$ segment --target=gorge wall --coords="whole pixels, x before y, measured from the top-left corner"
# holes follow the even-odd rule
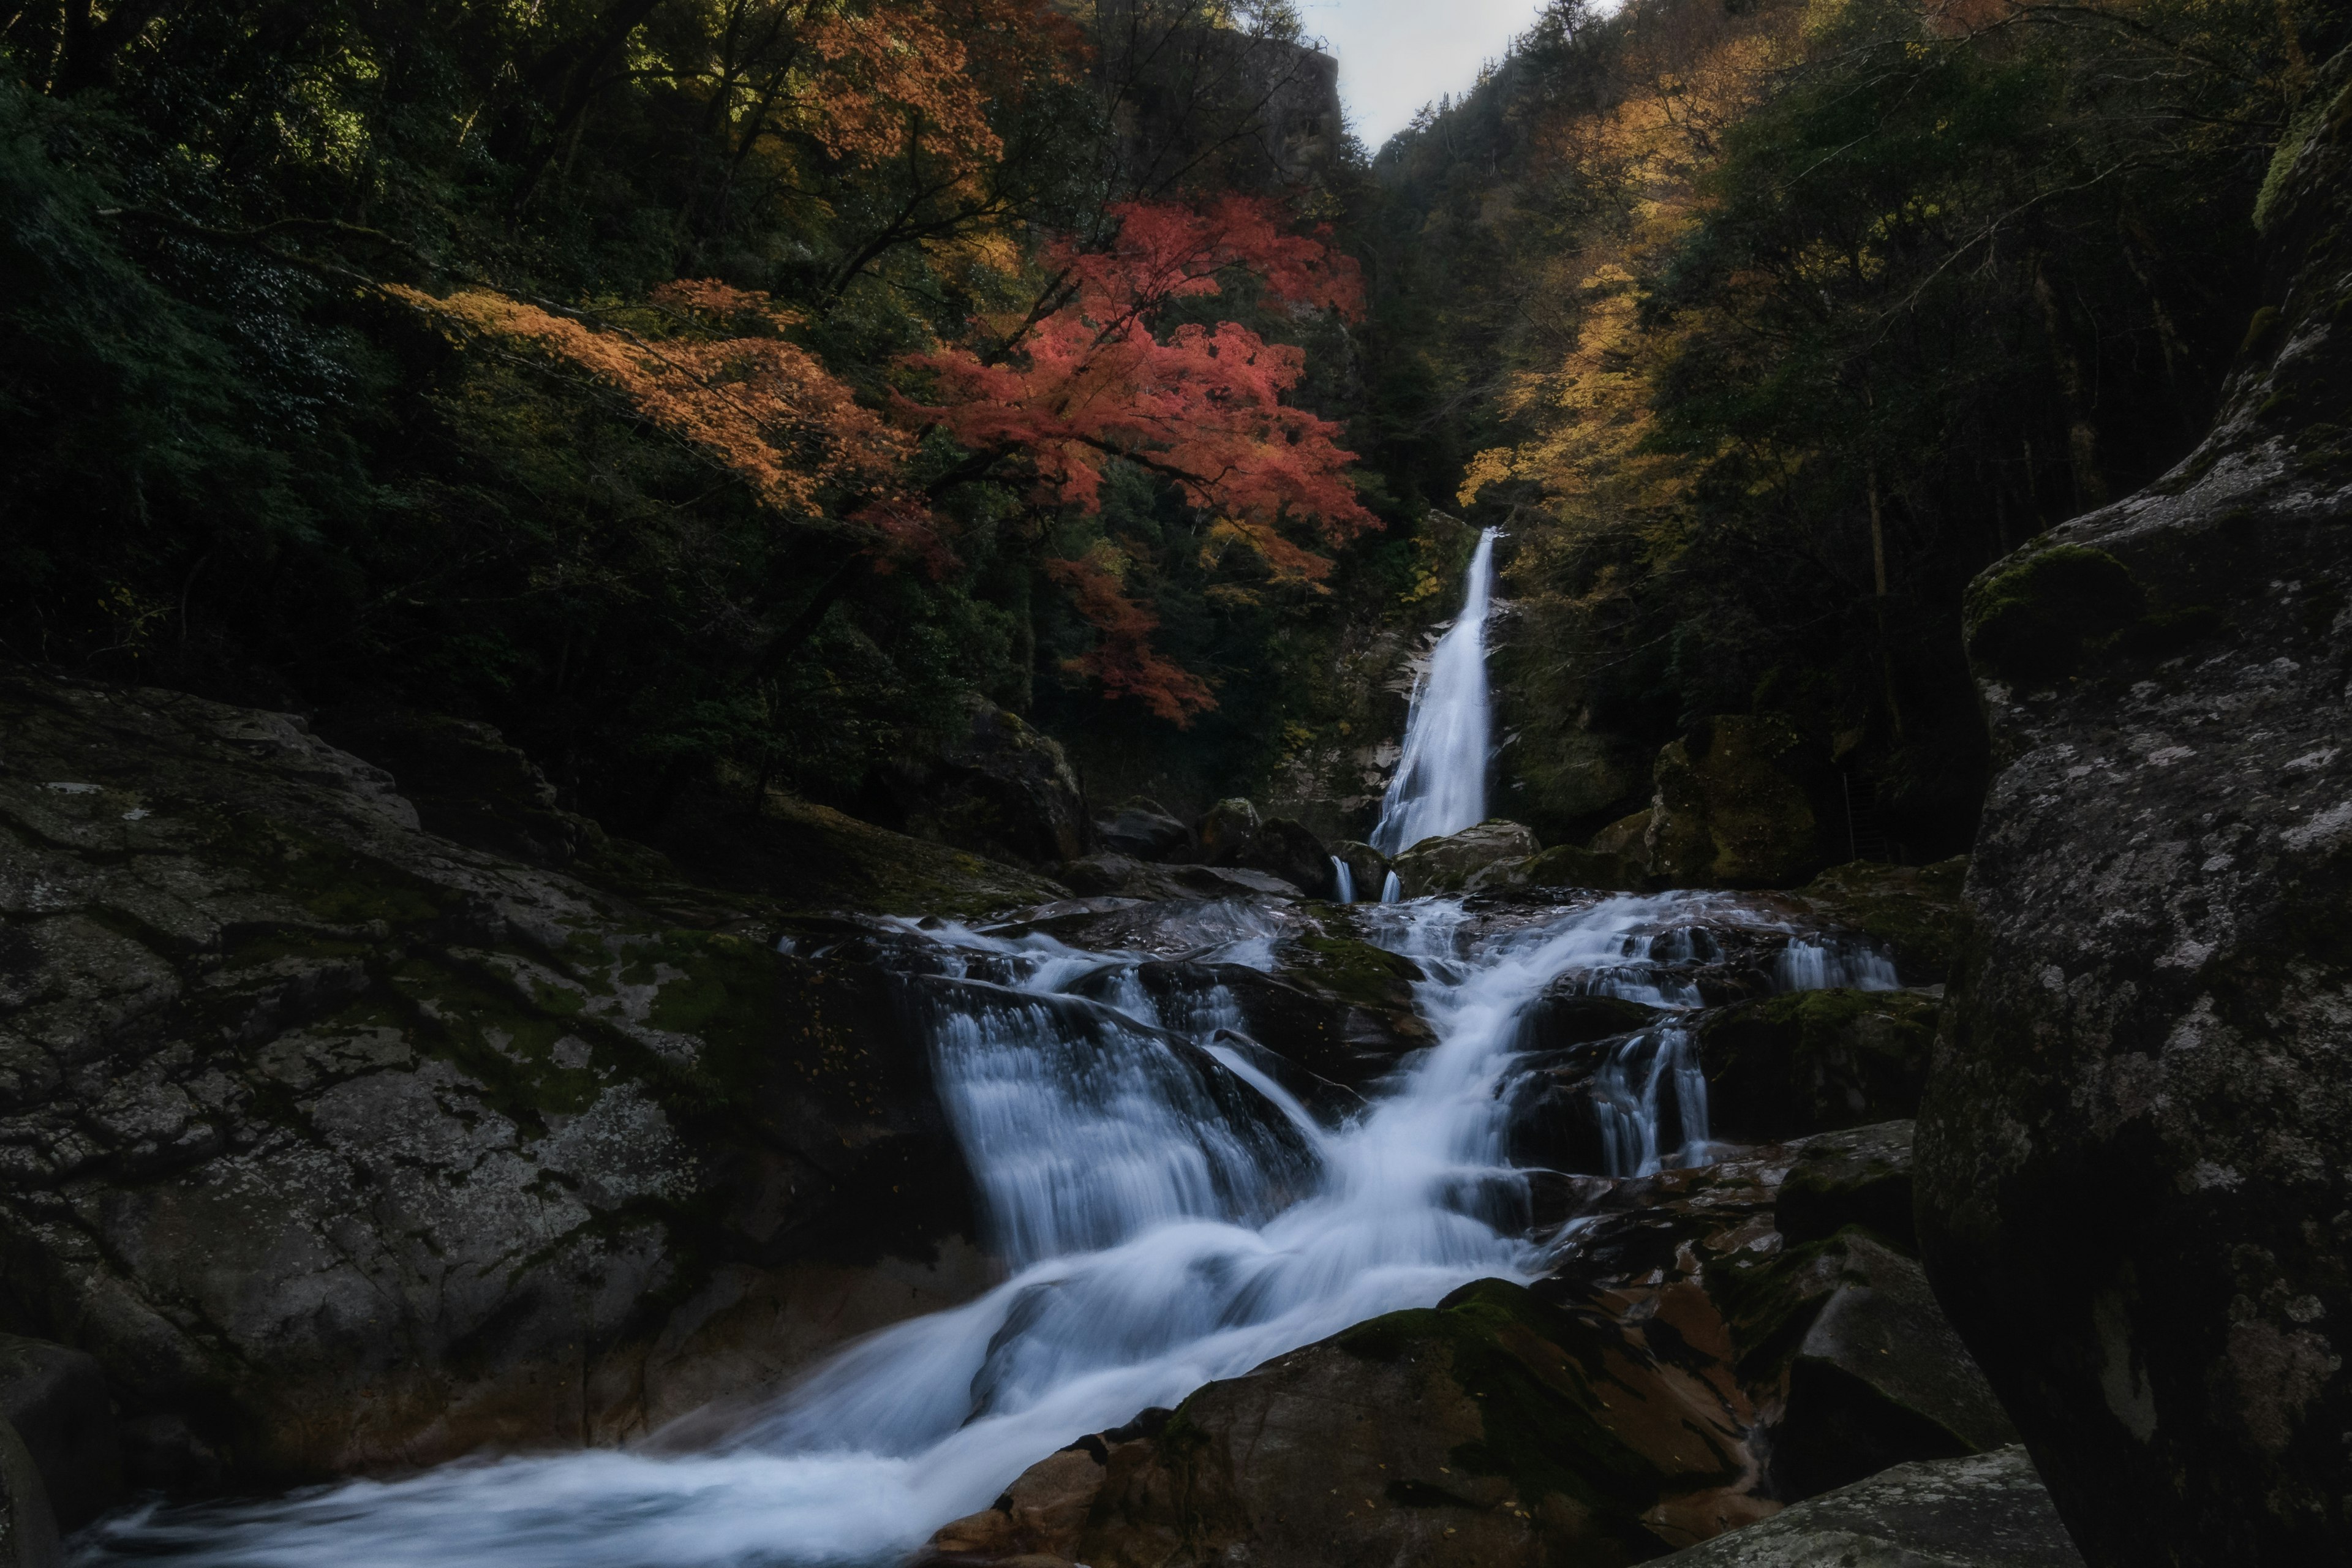
[[[2093,1563],[2231,1564],[2336,1561],[2352,1531],[2352,1379],[2343,1347],[2352,1311],[2352,1184],[2339,1154],[2352,1108],[2352,442],[2341,420],[2352,399],[2352,58],[2336,58],[2280,155],[2258,214],[2276,258],[2269,301],[2254,316],[2221,418],[2203,447],[2158,485],[2047,534],[1979,581],[1969,601],[1970,642],[1999,768],[1966,894],[1974,926],[1934,1063],[1919,1136],[1921,1236],[1937,1289],[2020,1426],[2071,1531]]]

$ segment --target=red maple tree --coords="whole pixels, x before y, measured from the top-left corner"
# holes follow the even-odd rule
[[[1336,547],[1380,522],[1357,499],[1339,425],[1282,401],[1302,378],[1305,354],[1232,321],[1156,330],[1175,301],[1222,292],[1222,277],[1237,268],[1256,276],[1264,300],[1299,310],[1330,310],[1357,320],[1363,310],[1360,270],[1322,235],[1289,233],[1265,200],[1229,195],[1201,209],[1172,204],[1118,205],[1115,239],[1097,249],[1056,241],[1045,253],[1053,285],[1039,308],[1015,324],[991,354],[953,347],[912,360],[931,383],[929,401],[899,400],[901,417],[939,426],[975,455],[1026,467],[1039,500],[1097,510],[1105,466],[1128,461],[1171,482],[1190,503],[1216,517],[1218,533],[1255,552],[1276,583],[1319,586],[1332,562],[1313,546]],[[1097,648],[1075,663],[1113,695],[1131,695],[1179,724],[1214,704],[1206,684],[1151,648],[1156,615],[1127,595],[1116,569],[1098,553],[1045,563],[1098,635]]]

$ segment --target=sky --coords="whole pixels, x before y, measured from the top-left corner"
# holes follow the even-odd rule
[[[1307,34],[1323,37],[1339,63],[1339,87],[1352,129],[1372,151],[1406,124],[1423,103],[1471,88],[1484,61],[1500,58],[1508,41],[1528,25],[1541,7],[1540,0],[1300,0],[1299,8]]]

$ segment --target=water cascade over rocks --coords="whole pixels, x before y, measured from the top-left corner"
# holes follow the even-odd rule
[[[1701,1000],[1690,973],[1718,930],[1769,951],[1799,936],[1768,907],[1725,894],[1675,893],[1488,908],[1445,897],[1338,910],[1363,938],[1412,959],[1426,977],[1415,993],[1436,1044],[1409,1055],[1350,1119],[1320,1121],[1263,1070],[1232,992],[1213,981],[1152,996],[1138,972],[1176,954],[1196,976],[1273,964],[1275,913],[1239,900],[1159,906],[1157,952],[1084,950],[1028,928],[876,921],[868,942],[896,969],[907,1016],[929,1034],[941,1099],[979,1187],[987,1234],[1011,1277],[969,1305],[898,1325],[852,1347],[700,1452],[607,1451],[455,1465],[398,1481],[350,1483],[263,1503],[152,1510],[103,1524],[80,1544],[80,1567],[159,1554],[201,1565],[558,1568],[813,1568],[893,1562],[944,1521],[985,1506],[1026,1464],[1070,1441],[1391,1310],[1431,1304],[1469,1279],[1532,1279],[1554,1261],[1528,1234],[1528,1179],[1507,1157],[1529,1060],[1524,1017],[1549,988],[1664,1009],[1663,1021],[1614,1045],[1593,1097],[1607,1172],[1637,1173],[1706,1158],[1706,1092],[1678,1013]]]
[[[1491,725],[1485,636],[1493,603],[1494,551],[1500,531],[1490,528],[1483,533],[1468,566],[1464,608],[1432,652],[1428,669],[1413,693],[1401,759],[1384,795],[1381,816],[1370,842],[1392,856],[1428,837],[1452,834],[1481,822],[1486,815],[1486,786]]]

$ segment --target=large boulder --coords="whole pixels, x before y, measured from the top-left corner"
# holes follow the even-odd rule
[[[2264,212],[2276,268],[2210,437],[2148,489],[2059,528],[1981,577],[1968,600],[1970,639],[1997,767],[1966,892],[1971,926],[1920,1117],[1920,1236],[1941,1299],[2004,1397],[2074,1537],[2095,1565],[2339,1563],[2352,1546],[2352,1165],[2340,1156],[2352,1119],[2352,746],[2345,724],[2352,656],[2352,447],[2344,437],[2352,390],[2352,56],[2338,56],[2318,77],[2304,138],[2283,146]]]
[[[1375,847],[1358,841],[1339,839],[1328,846],[1330,853],[1349,868],[1353,884],[1354,900],[1360,902],[1378,902],[1381,897],[1390,870],[1390,859]]]
[[[1246,799],[1236,797],[1219,801],[1207,811],[1197,825],[1197,837],[1202,859],[1211,865],[1236,865],[1254,841],[1262,822],[1255,805]]]
[[[1096,820],[1095,837],[1105,851],[1148,863],[1186,859],[1194,845],[1192,832],[1157,802],[1139,797],[1122,804],[1111,816]]]
[[[2011,1444],[1986,1454],[1904,1464],[1790,1508],[1769,1519],[1656,1561],[1655,1568],[2082,1568],[2083,1558],[2071,1542],[2024,1447]]]
[[[1078,780],[1061,746],[1015,714],[976,697],[967,706],[960,729],[934,752],[913,751],[880,772],[879,783],[894,802],[906,831],[918,837],[1018,864],[1041,865],[1079,858],[1089,849],[1090,825]]]
[[[726,1392],[770,1385],[851,1335],[976,1294],[992,1277],[975,1242],[971,1185],[931,1086],[928,1043],[906,1030],[890,978],[870,965],[820,956],[833,925],[714,893],[660,907],[426,834],[385,773],[321,742],[297,720],[181,696],[0,676],[0,1324],[71,1344],[101,1365],[135,1485],[247,1484],[431,1462],[480,1450],[631,1439]]]
[[[1400,879],[1402,897],[1413,898],[1427,894],[1469,890],[1487,885],[1509,886],[1515,870],[1538,854],[1541,847],[1533,830],[1521,824],[1493,818],[1449,836],[1424,839],[1395,856],[1392,865]]]
[[[1817,805],[1828,763],[1812,744],[1783,720],[1767,716],[1720,716],[1700,721],[1688,734],[1660,750],[1654,773],[1655,789],[1645,839],[1648,873],[1665,887],[1788,888],[1802,882],[1829,861],[1829,835]]]
[[[1336,896],[1337,887],[1330,851],[1310,829],[1294,818],[1274,817],[1264,820],[1243,851],[1235,858],[1234,864],[1277,877],[1312,897],[1328,899]]]

